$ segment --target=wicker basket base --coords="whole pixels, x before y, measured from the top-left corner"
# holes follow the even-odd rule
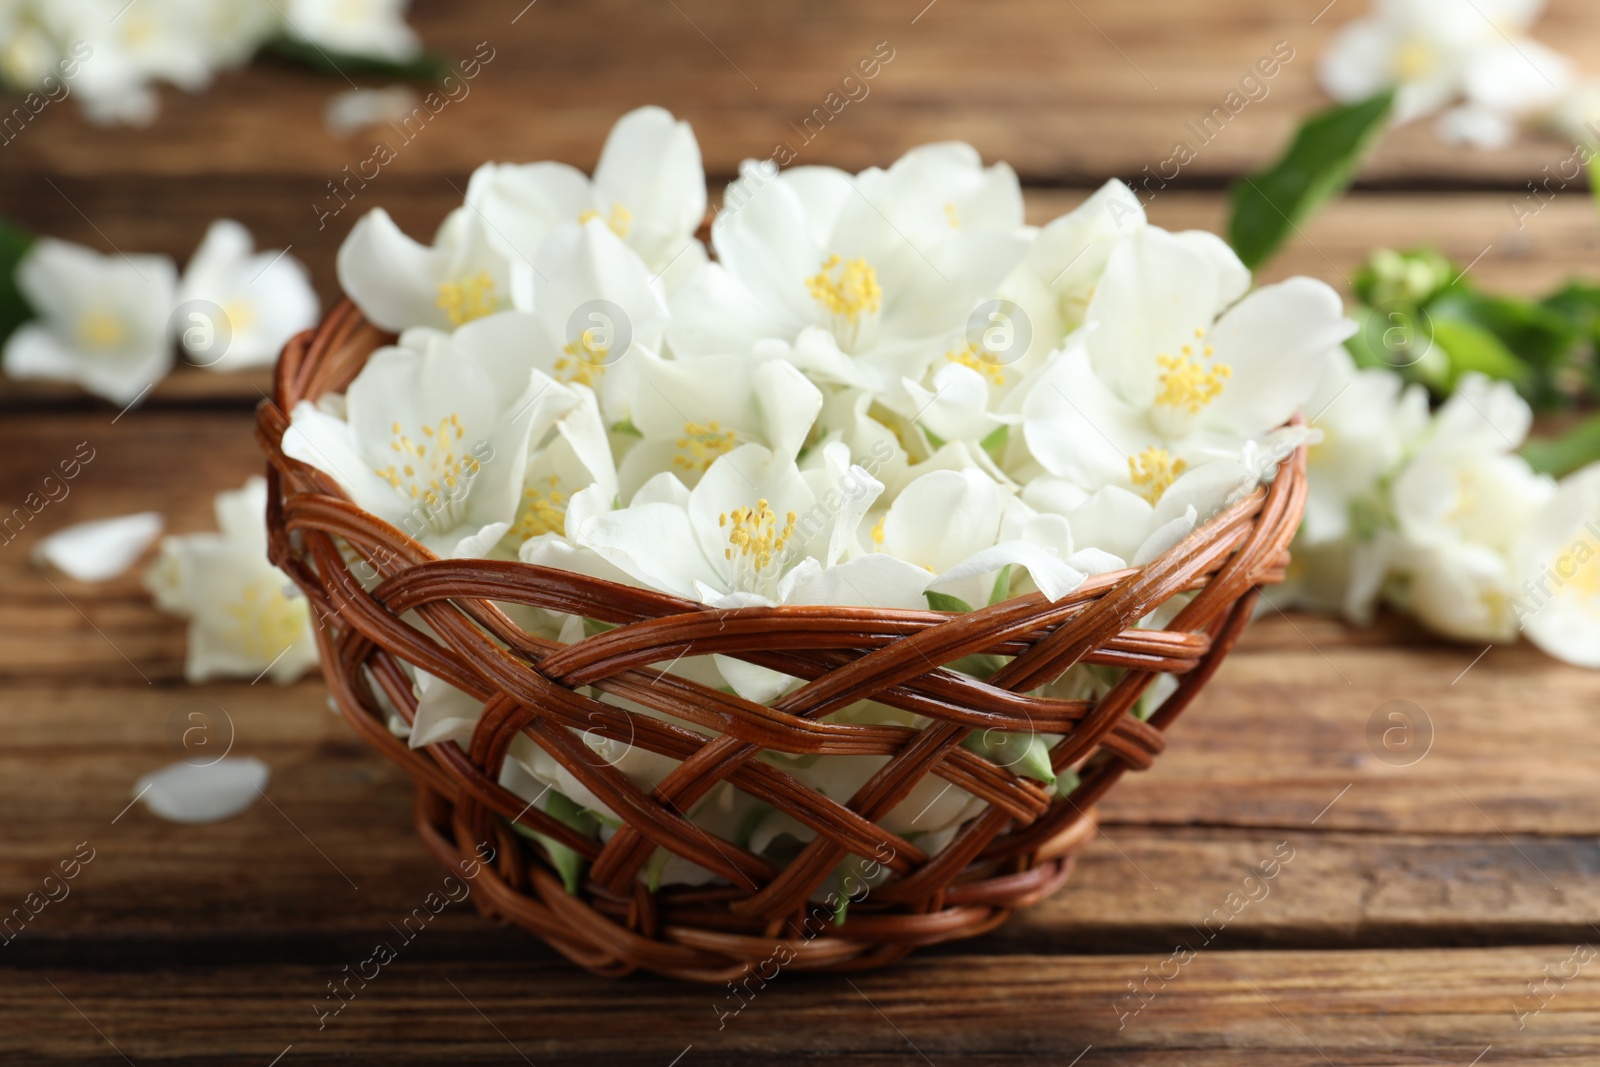
[[[869,889],[852,902],[842,925],[830,909],[815,901],[778,924],[731,924],[722,904],[736,893],[732,889],[668,887],[651,894],[642,884],[626,899],[571,895],[540,854],[490,810],[475,804],[458,805],[420,784],[416,796],[416,823],[423,842],[444,867],[453,872],[471,869],[489,846],[494,859],[480,866],[472,882],[472,899],[483,915],[527,930],[585,969],[604,977],[620,977],[639,969],[687,980],[715,983],[774,978],[774,971],[853,971],[884,967],[920,947],[982,935],[1000,925],[1017,909],[1030,907],[1057,891],[1070,876],[1077,854],[1098,832],[1093,808],[1039,848],[1033,864],[949,887],[942,906],[919,916],[874,909]],[[615,946],[615,952],[596,951],[595,945]]]

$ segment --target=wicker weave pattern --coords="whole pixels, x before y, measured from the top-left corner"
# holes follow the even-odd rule
[[[260,406],[257,434],[271,461],[268,523],[272,557],[302,588],[322,621],[318,635],[327,680],[351,725],[416,779],[419,832],[442,861],[453,865],[487,841],[497,854],[476,882],[480,910],[525,927],[597,974],[620,975],[637,968],[711,982],[737,977],[784,944],[794,969],[851,969],[883,965],[921,945],[982,933],[1057,888],[1069,873],[1073,852],[1093,833],[1092,806],[1128,768],[1143,770],[1163,750],[1165,730],[1206,682],[1247,622],[1260,585],[1280,581],[1305,494],[1303,453],[1289,459],[1272,485],[1232,505],[1146,567],[1096,577],[1057,603],[1031,594],[967,614],[805,606],[716,611],[678,598],[530,565],[482,560],[439,560],[399,531],[353,506],[329,477],[282,454],[286,414],[297,401],[344,389],[374,349],[390,340],[345,303],[314,331],[292,341],[279,362],[275,401]],[[498,785],[501,762],[518,733],[531,737],[623,819],[624,826],[602,847]],[[692,824],[683,814],[723,779],[817,831],[814,840],[785,868]],[[374,685],[409,719],[417,707],[402,659],[449,682],[487,704],[467,752],[449,742],[414,751],[388,731]],[[929,774],[958,786],[989,804],[937,857],[875,824]],[[1067,799],[960,746],[972,730],[1066,735],[1050,752],[1055,769],[1081,766],[1082,784]],[[786,673],[806,683],[768,707],[667,674],[661,667],[679,657],[716,652]],[[757,757],[762,751],[886,756],[890,759],[846,804],[830,799]],[[853,853],[893,872],[840,925],[819,926],[807,898],[842,858]],[[617,627],[567,646],[527,634],[491,602],[524,604],[596,618]],[[644,793],[581,741],[585,732],[639,746],[679,762],[654,790]],[[1026,694],[1080,661],[1124,668],[1127,674],[1097,702],[1047,699]],[[658,845],[718,874],[728,885],[648,892],[636,876]],[[536,844],[510,830],[511,820],[570,846],[591,861],[582,893],[569,896]],[[925,729],[822,722],[829,713],[866,698],[927,717]],[[1147,722],[1128,713],[1150,682],[1163,671],[1180,682]],[[1011,658],[984,682],[940,666],[979,652]],[[1133,628],[1138,619],[1183,591],[1197,593],[1164,631]],[[586,686],[665,712],[664,719],[638,715],[582,694]],[[383,580],[368,593],[349,568],[356,554],[376,567]],[[434,633],[424,634],[401,617],[414,610]]]

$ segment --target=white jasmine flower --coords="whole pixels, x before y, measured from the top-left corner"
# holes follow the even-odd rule
[[[1329,369],[1305,408],[1323,437],[1308,450],[1308,496],[1301,536],[1308,545],[1343,539],[1352,530],[1352,508],[1370,499],[1382,479],[1390,475],[1431,424],[1425,390],[1419,385],[1407,387],[1399,376],[1386,368],[1357,369],[1347,351],[1339,348],[1329,355]]]
[[[19,263],[15,279],[20,290],[40,318],[17,329],[4,345],[4,370],[13,377],[75,380],[94,393],[124,406],[133,402],[168,372],[174,360],[168,338],[168,318],[173,308],[177,272],[170,258],[154,255],[106,256],[87,248],[50,238],[40,238]]]
[[[691,488],[717,458],[742,444],[758,443],[791,460],[798,456],[824,403],[822,392],[793,365],[779,358],[761,358],[760,349],[750,356],[709,357],[695,360],[662,360],[647,351],[641,353],[630,412],[632,428],[641,438],[629,448],[621,468],[621,490],[628,497],[654,475],[669,470]]]
[[[931,471],[912,481],[896,498],[869,534],[873,550],[923,568],[934,577],[933,586],[977,608],[989,603],[992,593],[1009,594],[994,587],[1002,568],[1014,565],[1026,570],[1037,587],[1053,600],[1080,586],[1087,574],[1073,565],[1073,540],[1067,521],[1060,516],[1035,514],[1018,504],[987,475],[977,469]]]
[[[667,323],[667,306],[661,282],[651,276],[641,258],[597,218],[584,223],[568,222],[558,225],[543,241],[533,265],[541,277],[529,314],[521,317],[528,325],[518,343],[525,346],[536,368],[560,382],[590,387],[600,399],[600,409],[609,426],[628,418],[635,389],[632,383],[639,364],[660,347]]]
[[[577,544],[587,547],[638,581],[650,587],[720,607],[785,603],[806,580],[840,560],[844,545],[834,534],[847,510],[828,514],[792,459],[750,443],[716,458],[691,491],[669,473],[662,473],[645,485],[626,509],[610,510],[589,491],[581,495],[583,520],[576,528],[569,510],[567,536]],[[861,470],[858,475],[870,488],[863,509],[882,487]]]
[[[1031,313],[1035,340],[1046,352],[1056,347],[1064,336],[1082,323],[1090,301],[1117,243],[1148,225],[1142,202],[1124,182],[1114,179],[1106,183],[1077,208],[1040,228],[1034,237],[1021,270],[1029,287],[1047,294],[1042,300],[1025,302]]]
[[[962,331],[970,316],[1019,262],[1026,247],[1014,227],[995,227],[992,220],[1009,217],[1002,183],[987,177],[971,155],[968,166],[951,162],[960,153],[949,146],[929,146],[938,163],[910,154],[887,172],[869,172],[860,179],[826,168],[795,168],[771,178],[752,163],[727,192],[727,207],[713,223],[712,239],[720,261],[706,266],[675,295],[670,342],[680,357],[745,352],[766,337],[792,344],[788,358],[817,379],[884,392],[898,391],[904,378],[920,381],[931,364],[944,357],[956,360],[968,346]],[[896,211],[915,236],[898,227],[872,198],[902,185],[916,188],[912,210]],[[955,205],[956,225],[932,228],[926,218],[938,203]],[[962,224],[959,204],[967,203],[974,219]]]
[[[1300,277],[1244,295],[1250,276],[1229,250],[1207,234],[1174,234],[1149,226],[1116,245],[1088,311],[1088,327],[1042,375],[1023,404],[1028,449],[1049,472],[1091,489],[1113,484],[1137,491],[1154,504],[1180,474],[1206,459],[1241,454],[1246,442],[1265,439],[1302,407],[1321,376],[1329,351],[1354,332],[1335,293],[1322,283]]]
[[[346,392],[347,419],[327,414],[306,401],[296,406],[283,446],[286,454],[331,474],[359,507],[393,524],[440,555],[484,555],[508,532],[521,502],[531,434],[544,434],[550,423],[578,402],[575,395],[528,365],[526,354],[518,349],[517,316],[498,316],[466,326],[452,335],[424,329],[405,332],[397,346],[377,350]]]
[[[157,562],[147,571],[146,582],[161,609],[189,618],[186,678],[196,683],[219,677],[256,678],[264,674],[281,683],[291,682],[317,663],[318,654],[308,604],[283,573],[268,561],[265,525],[266,482],[254,476],[242,489],[218,494],[215,504],[218,532],[165,537]]]
[[[468,205],[453,210],[440,226],[432,246],[425,246],[404,234],[384,209],[376,208],[360,219],[342,244],[337,257],[337,272],[341,288],[373,324],[397,332],[419,325],[448,330],[512,307],[512,265],[490,242],[481,214]]]
[[[1365,99],[1393,86],[1398,89],[1393,119],[1398,125],[1435,112],[1459,99],[1474,107],[1471,130],[1460,118],[1447,125],[1447,130],[1484,136],[1486,114],[1514,117],[1547,108],[1560,98],[1571,78],[1571,65],[1565,58],[1524,35],[1543,7],[1542,0],[1378,0],[1371,16],[1355,20],[1341,28],[1319,62],[1319,78],[1329,94],[1344,102]],[[1489,139],[1496,142],[1502,134],[1497,130]]]
[[[1437,633],[1460,640],[1502,642],[1516,639],[1519,622],[1512,605],[1513,589],[1509,561],[1505,555],[1485,545],[1459,541],[1420,542],[1406,541],[1397,544],[1393,565],[1398,574],[1391,579],[1390,598]]]
[[[490,236],[508,260],[532,260],[545,237],[560,223],[598,218],[642,258],[651,275],[663,279],[669,291],[705,261],[704,247],[694,238],[706,212],[705,178],[698,144],[690,127],[659,107],[641,107],[621,117],[608,136],[592,181],[577,169],[562,163],[488,164],[478,170],[468,190],[468,201],[488,219]]]
[[[1512,555],[1514,574],[1511,607],[1517,621],[1532,641],[1548,653],[1572,664],[1600,669],[1600,465],[1593,465],[1563,479],[1555,495],[1530,519],[1514,545]]]
[[[216,371],[272,364],[288,338],[317,323],[320,306],[304,265],[284,252],[253,253],[254,242],[247,228],[229,219],[214,222],[185,270],[177,294],[179,305],[202,300],[219,308],[226,323],[209,321],[213,317],[199,310],[189,320],[176,323],[180,338],[192,361]],[[219,349],[217,331],[225,328],[227,343]]]
[[[310,42],[339,52],[400,61],[414,57],[420,49],[420,43],[414,31],[406,24],[404,16],[409,0],[341,0],[331,3],[326,0],[288,0],[285,20],[294,35]]]

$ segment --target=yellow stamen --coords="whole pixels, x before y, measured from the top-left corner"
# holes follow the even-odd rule
[[[223,311],[228,321],[230,330],[235,334],[248,329],[256,322],[255,307],[247,301],[241,300],[229,301],[223,307]]]
[[[810,295],[832,314],[843,317],[852,323],[857,322],[863,313],[876,313],[881,308],[882,292],[874,268],[861,258],[844,261],[837,255],[831,255],[824,263],[819,273],[807,279],[806,284]]]
[[[1130,479],[1150,503],[1155,504],[1176,479],[1187,469],[1187,462],[1180,458],[1174,459],[1166,450],[1152,446],[1135,456],[1129,456]]]
[[[1432,46],[1422,40],[1412,40],[1403,45],[1395,54],[1392,61],[1392,71],[1399,82],[1413,82],[1426,76],[1434,70],[1437,65],[1437,56]]]
[[[630,211],[618,202],[612,205],[609,216],[604,218],[605,223],[618,238],[626,238],[631,230],[632,215]],[[586,223],[592,219],[602,218],[601,213],[593,208],[582,212],[577,219],[581,223]]]
[[[1159,354],[1156,361],[1163,370],[1159,378],[1161,391],[1155,399],[1156,404],[1186,411],[1190,414],[1196,414],[1221,395],[1232,374],[1232,366],[1222,363],[1205,363],[1214,357],[1214,346],[1206,344],[1200,357],[1196,357],[1191,344],[1184,344],[1180,349],[1180,355]],[[1206,336],[1204,328],[1195,328],[1196,341]]]
[[[234,623],[226,628],[225,638],[255,660],[266,661],[278,656],[301,637],[306,629],[308,617],[303,601],[292,601],[285,595],[281,578],[264,577],[255,580],[242,590],[239,600],[225,603],[222,608]]]
[[[950,226],[954,229],[959,228],[961,224],[956,206],[953,202],[947,202],[944,206],[944,211]]]
[[[884,529],[886,517],[881,519],[875,524],[870,533],[871,540],[875,545],[880,546],[884,543],[885,536]]]
[[[553,368],[557,379],[565,383],[577,383],[593,388],[596,380],[605,373],[607,357],[611,346],[603,341],[603,334],[598,328],[592,327],[583,331],[578,340],[565,346],[563,356],[557,358]]]
[[[496,300],[494,296],[495,282],[486,270],[474,276],[462,278],[454,282],[444,282],[439,285],[437,305],[446,312],[453,325],[460,326],[493,313],[496,309]]]
[[[398,421],[392,423],[391,449],[412,461],[375,469],[375,473],[400,492],[426,506],[430,513],[442,513],[448,517],[464,495],[458,490],[479,472],[481,464],[475,456],[455,451],[465,434],[457,414],[452,413],[433,425],[421,427],[421,434],[431,444],[419,444],[403,431]]]
[[[706,424],[689,422],[684,425],[684,435],[675,441],[678,452],[673,459],[673,464],[683,470],[704,472],[720,456],[732,450],[736,444],[734,431],[722,429],[718,421],[714,420]]]
[[[729,529],[728,536],[729,548],[725,549],[725,559],[732,561],[737,556],[751,564],[758,575],[766,571],[783,551],[794,534],[797,518],[795,511],[788,512],[781,527],[767,500],[761,498],[755,508],[742,507],[719,516],[719,526]]]
[[[945,357],[948,361],[966,366],[976,371],[997,386],[1005,385],[1006,379],[1004,367],[996,354],[969,341],[962,349],[947,352]]]
[[[519,541],[549,533],[565,535],[565,516],[569,500],[566,494],[559,490],[560,478],[556,475],[550,475],[540,480],[543,484],[543,490],[537,485],[525,487],[520,512],[509,535]]]
[[[101,351],[114,349],[120,346],[127,338],[126,328],[122,319],[113,313],[99,309],[84,312],[79,318],[77,332],[80,343],[86,348]]]

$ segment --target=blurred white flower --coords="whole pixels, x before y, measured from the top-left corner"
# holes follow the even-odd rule
[[[313,44],[344,53],[401,61],[414,57],[421,48],[415,32],[404,22],[408,0],[288,0],[284,18],[291,33]]]
[[[87,248],[51,238],[40,238],[17,265],[16,284],[40,319],[20,326],[5,344],[3,362],[6,373],[17,378],[47,378],[77,381],[91,392],[123,405],[132,403],[168,372],[174,362],[168,335],[168,320],[174,306],[177,270],[169,257],[154,255],[104,255]]]
[[[1467,109],[1448,118],[1440,125],[1446,137],[1493,148],[1509,141],[1515,120],[1549,108],[1559,101],[1573,78],[1570,61],[1525,34],[1543,9],[1543,0],[1377,0],[1372,15],[1350,22],[1340,29],[1319,61],[1319,76],[1324,89],[1339,101],[1359,101],[1392,87],[1397,88],[1394,123],[1406,123],[1461,102]]]
[[[1425,390],[1420,385],[1406,386],[1398,374],[1385,368],[1357,369],[1351,356],[1341,348],[1330,354],[1328,369],[1305,408],[1322,439],[1310,447],[1307,462],[1309,492],[1301,535],[1307,545],[1342,540],[1352,531],[1353,509],[1370,498],[1381,479],[1391,474],[1427,429],[1431,419]]]
[[[1562,480],[1555,494],[1526,525],[1512,549],[1513,574],[1510,606],[1516,620],[1534,643],[1553,656],[1584,667],[1600,668],[1600,465],[1592,465]]]
[[[266,482],[254,476],[241,489],[217,494],[215,505],[218,532],[164,537],[157,560],[146,573],[146,584],[163,610],[189,618],[186,677],[196,683],[219,677],[256,678],[266,674],[279,684],[293,681],[317,662],[318,654],[308,603],[284,574],[268,561],[265,524]]]
[[[287,339],[318,322],[319,303],[304,265],[284,252],[253,253],[253,238],[244,226],[230,220],[214,221],[183,273],[176,298],[180,307],[192,301],[204,301],[215,308],[194,310],[174,324],[180,341],[192,362],[215,371],[273,364]]]

